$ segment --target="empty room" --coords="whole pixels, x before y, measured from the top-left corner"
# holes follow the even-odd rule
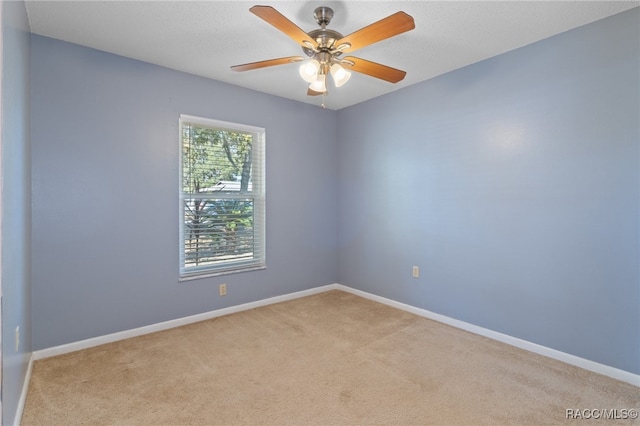
[[[640,407],[640,1],[270,1],[53,1],[13,0],[0,2],[0,153],[1,411],[2,425],[318,425],[637,424]]]

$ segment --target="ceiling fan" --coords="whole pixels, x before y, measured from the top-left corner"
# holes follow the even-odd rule
[[[307,58],[300,56],[292,56],[232,66],[232,71],[245,71],[297,62],[303,62],[299,70],[301,76],[309,85],[307,95],[314,96],[327,94],[327,74],[331,75],[337,88],[348,82],[351,75],[350,70],[393,83],[401,81],[407,72],[353,56],[341,57],[344,54],[414,29],[415,25],[413,18],[404,12],[400,11],[350,34],[345,36],[334,30],[327,28],[333,16],[333,10],[325,5],[314,9],[314,17],[320,28],[306,33],[300,28],[271,6],[255,5],[249,11],[284,33],[300,45]]]

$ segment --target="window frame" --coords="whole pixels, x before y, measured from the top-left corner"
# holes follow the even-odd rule
[[[178,255],[179,271],[179,281],[187,281],[204,278],[256,270],[266,269],[266,188],[265,184],[266,168],[265,154],[266,132],[265,128],[254,126],[183,114],[180,114],[178,130],[179,154],[179,174],[179,251]],[[184,123],[200,127],[231,132],[248,133],[253,134],[252,151],[251,191],[240,193],[221,191],[209,198],[236,199],[253,199],[253,232],[254,250],[254,257],[250,259],[243,259],[217,265],[207,265],[195,267],[186,267],[185,262],[185,199],[193,195],[184,191],[183,146],[183,127]]]

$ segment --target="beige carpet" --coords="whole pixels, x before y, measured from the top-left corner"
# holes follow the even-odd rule
[[[599,424],[605,421],[566,419],[566,409],[617,409],[620,418],[626,409],[640,409],[640,388],[636,387],[340,291],[332,291],[35,362],[22,423],[28,425],[364,425]],[[630,419],[610,421],[614,425],[633,424]]]

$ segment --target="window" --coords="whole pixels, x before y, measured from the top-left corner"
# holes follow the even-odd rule
[[[180,209],[180,276],[182,280],[261,268],[265,268],[265,216],[264,129],[189,116],[180,115],[181,168]]]

